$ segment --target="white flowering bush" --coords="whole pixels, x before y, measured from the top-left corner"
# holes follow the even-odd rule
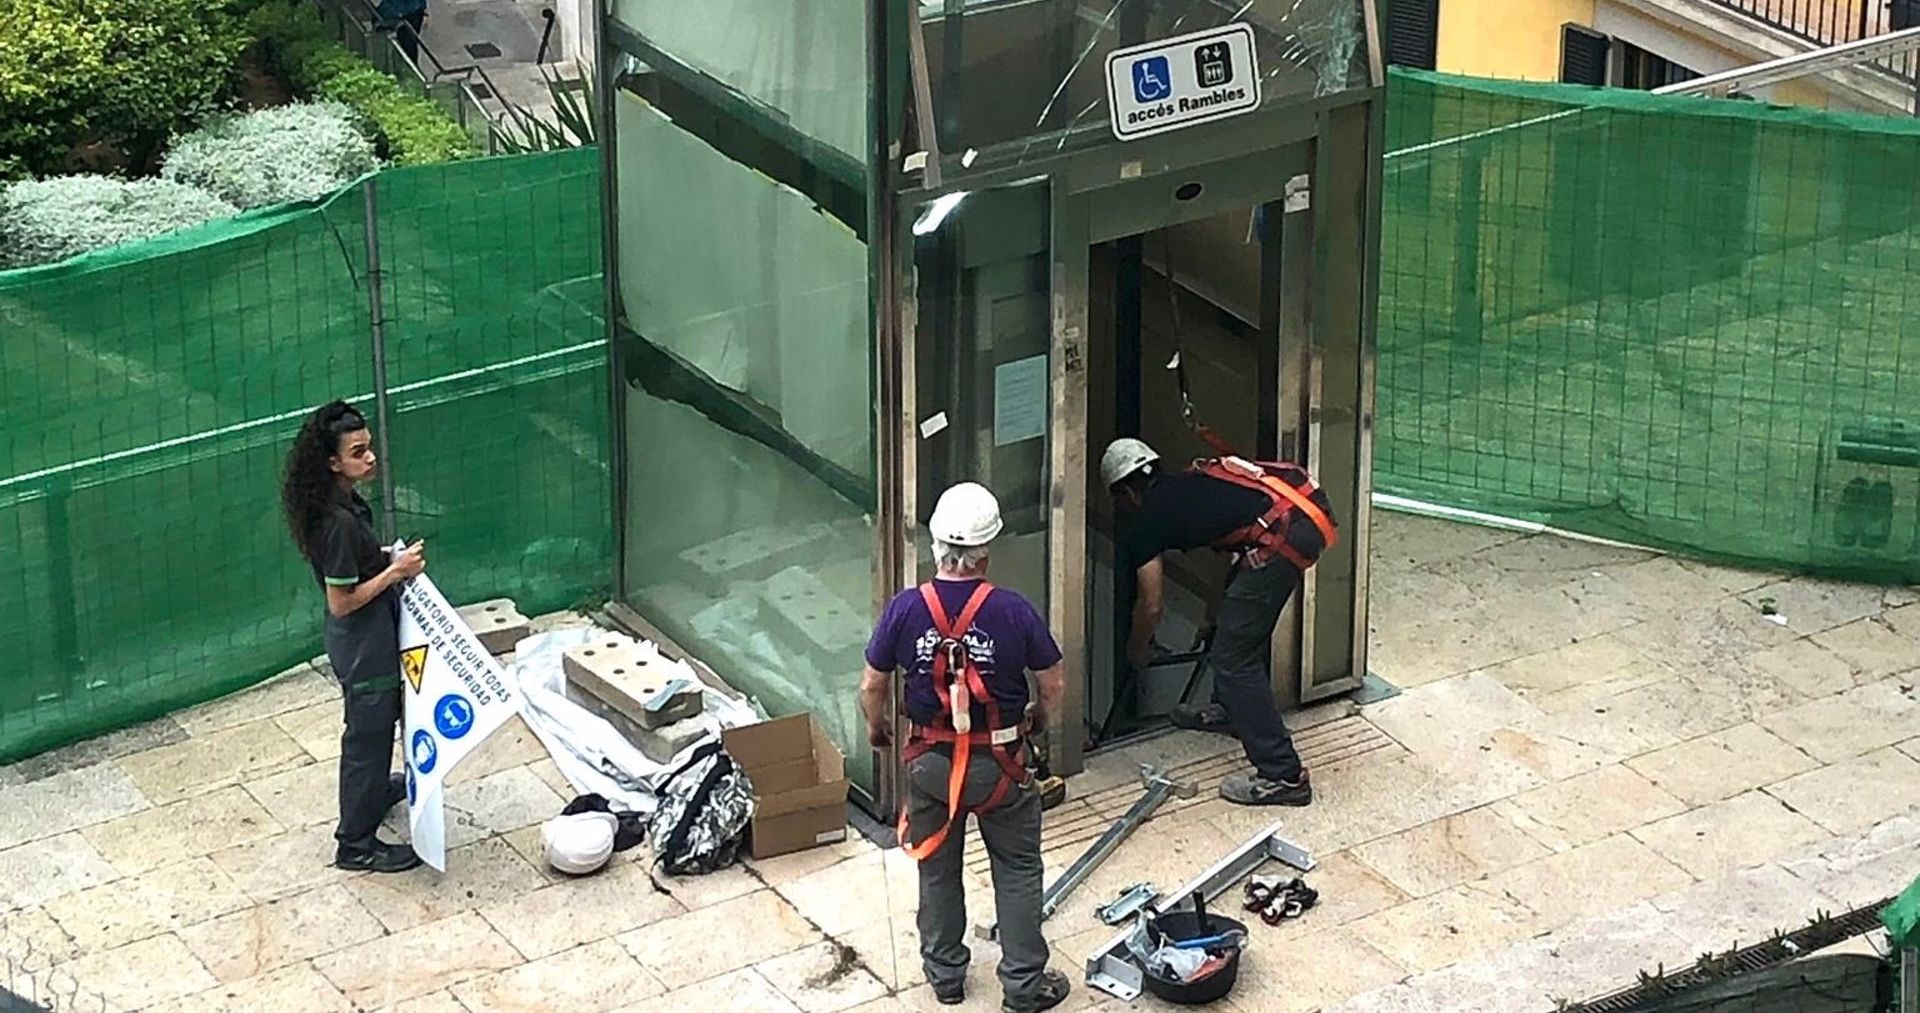
[[[243,209],[328,196],[377,167],[373,142],[360,131],[355,112],[341,103],[323,102],[287,105],[216,120],[175,140],[165,156],[161,178],[196,186]]]
[[[152,179],[129,181],[94,175],[75,175],[0,185],[0,268],[17,268],[58,261],[84,252],[152,236],[238,213],[238,208],[199,189],[171,181]]]

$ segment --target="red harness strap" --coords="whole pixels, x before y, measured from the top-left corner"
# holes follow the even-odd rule
[[[933,727],[915,724],[902,753],[908,763],[941,744],[953,744],[946,820],[932,835],[915,845],[908,837],[908,808],[902,805],[896,833],[905,853],[916,860],[924,860],[937,852],[950,833],[954,820],[964,811],[988,811],[998,806],[1013,787],[1025,782],[1024,745],[1019,728],[1001,728],[998,705],[985,684],[964,643],[964,637],[994,587],[982,581],[956,619],[949,621],[932,583],[922,585],[920,590],[941,640],[933,656],[931,677],[942,712]],[[1002,768],[1002,776],[987,799],[972,808],[961,805],[973,746],[987,747]],[[974,699],[981,701],[990,725],[986,731],[971,731],[971,704]],[[1016,749],[1007,749],[1009,741],[1018,745]]]
[[[1268,467],[1231,456],[1224,457],[1196,462],[1194,468],[1202,474],[1265,494],[1270,500],[1269,509],[1253,523],[1228,535],[1215,545],[1220,548],[1241,550],[1248,566],[1259,567],[1277,556],[1285,558],[1304,572],[1317,561],[1317,555],[1311,559],[1287,541],[1287,529],[1296,510],[1307,517],[1319,531],[1323,539],[1322,552],[1337,543],[1337,529],[1331,517],[1309,497],[1317,488],[1304,470],[1288,463],[1273,466],[1300,473],[1306,492],[1276,475]]]

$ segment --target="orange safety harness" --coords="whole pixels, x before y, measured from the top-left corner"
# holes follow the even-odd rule
[[[999,708],[964,643],[964,637],[994,587],[983,580],[955,619],[950,622],[932,583],[922,584],[920,590],[941,639],[932,658],[931,677],[941,711],[934,725],[913,724],[902,758],[909,763],[941,744],[953,745],[946,821],[929,837],[915,845],[908,838],[908,810],[903,804],[896,833],[905,853],[920,862],[938,851],[961,812],[984,812],[998,807],[1012,789],[1029,782],[1022,726],[1000,727]],[[988,748],[1002,769],[1002,775],[989,797],[974,807],[961,805],[973,747]],[[976,732],[971,729],[973,700],[982,702],[990,729]]]
[[[1195,461],[1192,471],[1267,495],[1270,504],[1268,510],[1248,525],[1230,533],[1214,543],[1215,548],[1233,552],[1243,568],[1257,569],[1277,558],[1284,558],[1303,571],[1313,566],[1323,552],[1337,543],[1337,529],[1325,494],[1305,469],[1287,462],[1253,462],[1231,455]],[[1303,531],[1296,534],[1294,521],[1301,516],[1309,521],[1318,538]]]

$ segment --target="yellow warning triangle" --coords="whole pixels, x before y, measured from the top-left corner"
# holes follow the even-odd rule
[[[403,674],[416,694],[420,691],[426,665],[428,646],[422,645],[404,650],[399,654]]]

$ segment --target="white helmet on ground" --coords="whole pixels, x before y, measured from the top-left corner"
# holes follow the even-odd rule
[[[964,547],[985,546],[1003,530],[998,501],[990,491],[978,483],[962,482],[947,489],[938,500],[929,523],[929,531],[933,539],[953,546]]]
[[[556,817],[543,824],[542,836],[546,857],[550,865],[558,871],[573,875],[586,875],[597,871],[608,862],[613,850],[619,820],[611,812],[589,811]]]
[[[1124,437],[1112,441],[1103,453],[1100,466],[1103,483],[1110,489],[1121,481],[1147,465],[1160,460],[1160,456],[1147,444],[1139,439]]]

